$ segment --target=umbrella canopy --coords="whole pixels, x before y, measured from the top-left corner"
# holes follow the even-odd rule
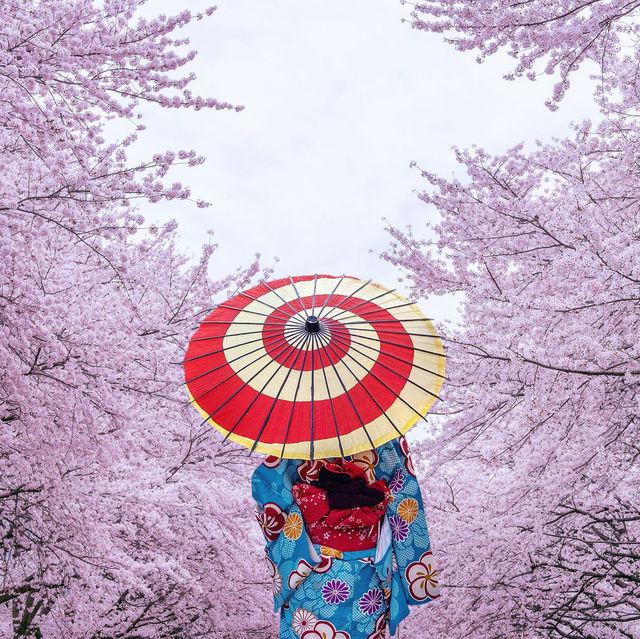
[[[186,386],[190,400],[209,423],[233,441],[264,454],[296,459],[342,457],[373,448],[401,435],[426,414],[436,398],[444,380],[445,358],[441,340],[430,322],[415,305],[393,291],[378,284],[347,276],[314,275],[285,278],[258,285],[217,306],[202,322],[189,343],[184,362]]]

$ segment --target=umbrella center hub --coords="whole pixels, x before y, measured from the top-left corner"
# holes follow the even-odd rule
[[[315,315],[311,315],[306,318],[305,323],[305,328],[307,332],[312,333],[318,333],[320,330],[320,321]]]

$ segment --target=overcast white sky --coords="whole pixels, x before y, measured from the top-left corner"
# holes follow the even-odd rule
[[[260,252],[266,264],[279,257],[275,276],[321,273],[346,274],[374,280],[408,295],[407,289],[397,282],[399,271],[369,251],[382,251],[389,242],[382,217],[399,226],[411,224],[417,234],[432,211],[414,193],[428,186],[410,162],[449,177],[457,169],[451,147],[477,144],[498,153],[520,142],[566,136],[569,121],[596,116],[586,73],[572,81],[572,87],[559,112],[551,113],[544,105],[555,80],[507,82],[500,76],[511,69],[514,61],[503,54],[479,66],[473,53],[459,53],[438,35],[412,30],[401,18],[408,17],[410,7],[395,0],[271,0],[221,0],[214,15],[182,30],[199,54],[189,68],[198,74],[192,92],[245,106],[244,112],[149,110],[137,154],[192,147],[208,159],[202,167],[175,170],[171,180],[189,184],[195,198],[211,201],[213,206],[203,210],[181,200],[142,207],[147,222],[178,219],[184,249],[195,256],[211,228],[220,247],[212,261],[211,277],[222,276]],[[424,313],[439,320],[456,317],[456,300],[439,299],[419,302]],[[144,13],[176,13],[176,2],[150,0]],[[210,4],[195,0],[187,4],[193,12]]]

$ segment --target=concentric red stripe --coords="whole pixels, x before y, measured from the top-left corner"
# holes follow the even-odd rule
[[[226,353],[214,354],[185,363],[185,378],[189,380],[220,366],[219,370],[204,375],[188,384],[190,391],[203,410],[210,414],[237,390],[237,395],[213,415],[213,420],[229,431],[251,402],[256,398],[250,410],[233,432],[240,436],[254,438],[272,407],[274,398],[258,394],[257,389],[245,385],[227,361],[240,354],[241,349],[232,349]],[[395,330],[398,346],[380,343],[380,352],[361,382],[348,391],[352,402],[358,407],[358,413],[365,424],[380,416],[380,411],[368,395],[367,389],[385,411],[391,405],[403,388],[411,371],[411,362],[404,363],[389,356],[394,355],[404,360],[411,351],[403,346],[412,346],[411,338],[405,331],[401,322],[379,306],[356,297],[348,298],[343,295],[334,295],[323,315],[336,314],[359,306],[353,312],[367,322],[378,319],[392,320],[384,324],[384,330]],[[284,342],[278,324],[284,329],[286,317],[273,309],[264,322],[276,324],[261,329],[262,320],[256,316],[256,337],[261,336],[269,356],[262,359],[260,365],[265,364],[272,356],[281,363],[290,354],[286,362],[290,365],[295,357],[292,347]],[[202,342],[191,341],[185,359],[221,349],[224,337],[230,325],[222,324],[202,324],[193,337],[214,337]],[[280,398],[277,402],[260,440],[282,444],[292,409],[292,401]],[[322,361],[327,365],[327,355],[335,363],[340,359],[358,375],[362,374],[362,367],[343,352],[350,344],[347,327],[345,325],[322,353]],[[288,436],[289,443],[305,441],[310,438],[311,402],[297,402],[293,409],[293,427]],[[315,400],[314,405],[314,439],[322,439],[336,436],[329,400]],[[360,422],[347,396],[343,393],[332,399],[341,433],[346,434],[360,427]],[[239,311],[218,307],[207,317],[207,321],[232,321]],[[241,310],[252,301],[249,297],[239,294],[224,304]],[[253,298],[270,292],[266,285],[260,285],[246,292]],[[291,285],[288,278],[269,283],[272,288]],[[328,295],[316,295],[316,310],[323,305]],[[302,360],[301,355],[291,374],[293,380],[298,375]],[[354,344],[355,348],[370,355],[375,353],[361,344]],[[248,363],[255,355],[240,359],[238,365]],[[300,309],[298,298],[289,302],[293,308]],[[279,309],[293,312],[286,304],[280,304]],[[311,295],[302,300],[311,307]],[[242,332],[252,330],[251,326],[242,325]],[[311,359],[309,355],[304,369],[309,370]],[[309,276],[293,279],[297,281],[313,279]],[[317,375],[315,383],[321,382],[323,375]],[[339,305],[339,310],[333,313],[329,309]],[[352,379],[344,379],[346,385],[351,384]],[[330,365],[326,374],[333,375]],[[272,365],[267,368],[268,375],[272,372]],[[276,332],[271,333],[268,328],[275,328]],[[329,324],[340,324],[338,319]],[[247,334],[247,341],[254,337]],[[319,363],[317,354],[314,363]]]

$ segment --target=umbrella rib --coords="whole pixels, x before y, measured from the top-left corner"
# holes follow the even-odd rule
[[[223,308],[240,312],[244,312],[265,317],[271,317],[273,314],[267,314],[245,308],[239,308],[228,306],[224,304],[218,304],[217,308]],[[294,316],[288,315],[283,312],[288,319]]]
[[[309,317],[307,310],[302,300],[294,281],[292,277],[290,275],[289,279],[293,287],[299,301],[301,305],[302,310],[305,314],[305,318]]]
[[[317,278],[317,274],[314,274],[314,284],[312,302],[312,315],[315,315],[315,302],[316,298]]]
[[[265,389],[278,372],[281,370],[284,363],[276,362],[273,358],[258,372],[262,372],[270,363],[275,363],[279,365],[263,385],[261,389],[260,389],[233,426],[226,434],[223,441],[225,441],[234,431],[259,397],[262,395]],[[289,349],[292,349],[285,358],[285,362],[293,352],[297,349],[298,343],[302,341],[303,337],[295,344],[290,344]]]
[[[369,315],[383,311],[388,311],[393,310],[404,307],[413,305],[416,302],[407,302],[388,307],[379,306],[378,308],[367,311],[362,312],[357,314],[358,317],[365,317]],[[341,311],[335,316],[328,316],[324,319],[329,319],[334,320],[338,317],[345,312],[353,312],[361,304],[350,309],[345,309]],[[372,300],[366,300],[365,303],[369,301],[374,301]]]
[[[379,329],[356,326],[348,330],[351,332],[356,330],[359,331],[366,331],[380,333],[384,333],[392,335],[408,335],[414,337],[422,337],[437,338],[441,338],[441,336],[436,334],[422,333],[413,333],[406,331],[402,332],[387,330],[381,328]],[[344,324],[340,324],[341,326]]]
[[[388,366],[367,354],[360,351],[357,348],[353,347],[354,351],[378,364],[382,367],[389,370],[424,391],[438,399],[442,399],[439,396],[407,377],[406,377],[391,367]],[[356,361],[357,361],[349,352],[350,349],[341,348],[346,351],[344,352]],[[345,341],[340,336],[336,335],[335,340],[336,342]],[[437,376],[439,375],[431,371],[427,371]],[[373,375],[371,371],[368,372]],[[364,367],[361,363],[360,365]]]
[[[244,353],[224,362],[220,365],[210,370],[200,374],[184,382],[180,382],[179,386],[180,385],[185,384],[189,384],[196,380],[217,370],[237,360],[257,352],[261,350],[264,347],[259,347],[246,353]],[[280,343],[281,344],[287,341],[286,338],[282,337]],[[265,352],[265,353],[259,357],[256,361],[269,354]],[[249,362],[245,367],[249,365],[254,362]],[[275,344],[271,343],[270,346]],[[244,367],[240,369],[242,371]],[[199,396],[202,397],[203,395]]]
[[[190,341],[195,341],[211,339],[220,339],[224,340],[227,337],[233,337],[241,335],[255,334],[265,332],[282,332],[285,338],[287,338],[287,333],[292,334],[300,334],[303,329],[302,327],[283,327],[281,325],[279,329],[268,329],[268,331],[249,331],[249,332],[220,335],[205,338],[193,339]],[[199,355],[195,357],[183,360],[183,363],[197,359],[239,346],[243,346],[258,341],[264,341],[267,339],[272,339],[277,336],[268,335],[263,339],[259,337],[240,344],[236,344],[211,352]]]
[[[328,311],[326,316],[322,319],[331,319],[330,313],[339,308],[349,299],[353,298],[355,294],[359,292],[363,288],[372,282],[371,278],[370,280],[365,282],[355,290],[338,302],[338,304],[334,306]]]
[[[323,373],[326,388],[335,428],[339,447],[340,448],[341,458],[344,459],[344,452],[338,426],[333,399],[331,395],[330,389],[326,372],[322,359],[321,351],[318,349],[318,355],[320,362],[320,367]]]
[[[311,409],[310,432],[310,444],[309,449],[310,459],[313,463],[314,457],[314,392],[315,394],[314,385],[315,372],[314,365],[315,346],[316,344],[315,339],[316,333],[310,333],[312,337],[311,352]]]
[[[250,455],[254,451],[271,415],[280,396],[288,380],[292,370],[299,358],[302,351],[297,347],[303,345],[300,343],[304,340],[305,336],[303,335],[296,344],[297,352],[295,353],[295,357],[291,365],[287,368],[287,372],[285,378],[282,383],[266,417],[254,442],[250,451]],[[285,358],[289,359],[291,353]]]
[[[294,315],[291,316],[297,315],[299,311],[298,311],[286,300],[274,289],[270,287],[268,283],[265,282],[264,285],[280,299],[293,311]]]
[[[226,325],[233,324],[241,325],[260,326],[273,326],[282,327],[284,323],[280,322],[258,322],[238,321],[234,319],[230,320],[204,320],[199,324],[211,324],[215,325],[220,324]],[[301,326],[303,325],[301,322]]]
[[[257,342],[261,342],[265,343],[265,341],[262,337],[258,337],[238,344],[233,344],[229,346],[218,349],[211,352],[206,353],[202,354],[183,360],[183,363],[189,362],[226,351],[239,347],[248,345]],[[277,336],[269,336],[267,339],[277,338]],[[272,346],[269,342],[268,346]],[[224,337],[220,338],[224,340]]]
[[[358,419],[370,443],[372,448],[375,448],[375,444],[371,438],[362,418],[358,412],[352,399],[342,380],[337,371],[335,364],[331,360],[327,352],[325,344],[321,342],[322,349],[324,350],[328,360],[331,365],[338,380]]]
[[[341,310],[338,314],[334,316],[328,315],[325,319],[334,319],[338,317],[348,311],[352,312],[354,310],[367,303],[373,302],[375,300],[388,294],[396,291],[396,289],[392,289],[386,290],[384,292],[377,295],[372,298],[366,300],[362,300],[359,304],[350,309],[345,309]],[[331,309],[334,310],[340,307],[339,305]],[[371,280],[368,281],[371,282]]]
[[[279,307],[276,307],[264,301],[263,299],[254,297],[250,295],[245,292],[239,293],[254,301],[261,303],[270,308],[276,311],[283,313],[287,317],[292,317],[292,315],[287,313]]]
[[[435,355],[437,356],[446,357],[444,353],[440,353],[417,347],[413,345],[403,344],[373,337],[365,335],[360,335],[354,336],[348,329],[341,333],[344,334],[349,335],[350,339],[354,339],[354,337],[361,339],[365,339],[399,347],[410,349],[416,351]],[[331,328],[331,331],[340,334],[340,329],[336,326]],[[399,335],[404,335],[401,333],[395,333]],[[425,335],[425,337],[435,337],[433,336],[429,336]],[[361,345],[367,345],[361,342],[360,341]]]
[[[419,369],[444,379],[444,376],[413,362],[389,353],[384,352],[386,353],[382,353],[385,357],[389,357],[397,360],[401,362],[409,364]],[[374,347],[359,341],[356,339],[350,337],[350,341],[354,343],[362,346],[376,352],[381,352]],[[336,331],[336,339],[343,339],[346,343],[346,339],[344,338]]]
[[[279,332],[281,329],[281,327],[276,329],[266,329],[263,331],[247,331],[240,333],[234,333],[233,336],[244,335],[254,335],[258,333],[266,332],[268,333],[275,332]],[[193,338],[189,341],[192,342],[205,341],[213,339],[224,339],[225,335],[215,335],[211,336],[198,338]]]
[[[290,430],[297,397],[299,390],[303,374],[307,356],[308,352],[306,349],[307,344],[311,334],[307,333],[305,340],[302,346],[305,350],[296,389],[292,403],[291,410],[284,439],[280,457],[282,458],[284,456],[284,452],[289,434]]]
[[[370,320],[356,320],[344,322],[341,322],[342,325],[363,324],[362,323],[368,324],[391,323],[400,323],[418,321],[424,322],[425,320],[429,320],[432,318],[404,318],[402,319],[398,319]]]
[[[208,416],[200,425],[199,428],[203,425],[215,414],[230,401],[242,390],[258,375],[268,366],[275,361],[272,357],[266,364],[255,373],[237,389],[220,405],[211,413]],[[292,348],[291,344],[288,343],[288,346],[284,345],[286,346],[278,353],[278,356],[282,354],[287,348]],[[218,386],[232,378],[233,374],[228,377],[217,385]],[[244,367],[248,366],[254,363],[269,353],[265,353],[265,354],[253,362],[251,362]],[[234,373],[236,376],[238,371],[234,371]],[[225,435],[225,440],[227,438]]]
[[[356,359],[346,350],[342,347],[346,355],[350,357],[360,365],[369,374],[394,395],[411,409],[411,411],[419,415],[421,418],[424,417],[421,413],[412,406],[402,397],[398,393],[382,380],[375,375],[371,370],[366,368],[363,364]]]
[[[318,319],[321,315],[327,304],[336,291],[340,284],[343,280],[345,276],[344,273],[339,279],[337,283],[325,301],[322,307],[318,313],[317,315]]]
[[[387,414],[386,412],[373,396],[371,393],[346,363],[343,359],[342,363],[357,381],[370,398],[375,403],[377,407],[384,415],[396,432],[402,437],[403,434]],[[329,343],[326,345],[330,347],[334,355],[338,355],[333,347]]]

